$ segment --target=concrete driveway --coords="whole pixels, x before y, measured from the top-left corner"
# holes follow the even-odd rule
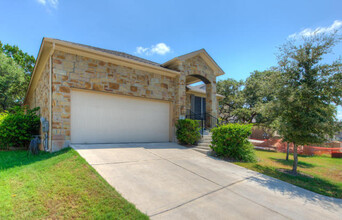
[[[342,219],[342,200],[325,197],[281,181],[249,170],[224,161],[213,158],[173,143],[154,143],[152,144],[121,144],[99,145],[74,145],[73,147],[83,157],[120,193],[129,201],[136,205],[139,210],[146,213],[153,219],[311,219]]]

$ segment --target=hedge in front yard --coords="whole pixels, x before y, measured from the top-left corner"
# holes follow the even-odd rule
[[[212,129],[212,145],[210,146],[215,153],[219,156],[226,157],[230,159],[247,162],[253,162],[257,159],[254,152],[253,145],[249,142],[248,138],[251,134],[252,126],[251,124],[245,125],[247,124],[226,124],[228,125],[223,125]]]
[[[198,122],[194,120],[188,119],[179,119],[176,125],[176,135],[179,142],[179,143],[184,144],[190,144],[192,145],[196,143],[200,140],[201,137],[200,132],[200,128]]]
[[[40,118],[37,112],[40,108],[35,108],[31,110],[26,107],[16,107],[10,112],[6,112],[0,113],[0,148],[4,149],[8,149],[10,147],[28,147],[31,139],[32,139],[33,135],[38,135],[40,127]]]

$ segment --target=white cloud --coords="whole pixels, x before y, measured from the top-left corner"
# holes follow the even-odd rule
[[[150,48],[144,48],[140,46],[136,48],[136,53],[141,54],[147,53],[149,49]]]
[[[342,27],[342,21],[336,20],[335,20],[331,26],[325,27],[319,27],[315,29],[307,28],[298,33],[291,34],[289,37],[290,38],[309,37],[312,36],[316,34],[332,33],[333,31],[338,30]]]
[[[55,8],[55,10],[58,6],[59,2],[59,0],[36,0],[37,2],[45,6]]]
[[[153,53],[160,54],[158,55],[163,55],[170,52],[170,47],[168,46],[164,43],[159,43],[156,45],[152,46],[151,51]]]
[[[141,46],[137,47],[135,52],[136,54],[153,55],[153,54],[164,55],[170,52],[171,50],[171,48],[164,43],[159,43],[155,45],[153,45],[150,47],[145,48]]]

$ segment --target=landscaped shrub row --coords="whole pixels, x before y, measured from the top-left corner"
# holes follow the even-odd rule
[[[40,108],[36,108],[31,110],[26,107],[16,107],[10,112],[6,112],[0,113],[0,148],[4,149],[8,149],[10,147],[28,147],[31,139],[35,135],[39,134],[40,124],[40,118],[37,113]]]
[[[228,125],[223,125],[212,129],[212,145],[210,146],[215,153],[220,156],[235,160],[248,162],[252,162],[256,160],[256,158],[252,144],[249,142],[248,138],[251,134],[252,124],[247,125],[243,124],[226,124]]]
[[[196,120],[186,119],[179,119],[176,125],[176,135],[179,142],[179,143],[184,144],[190,144],[192,145],[196,143],[200,140],[201,136],[200,132],[200,128],[198,123]]]

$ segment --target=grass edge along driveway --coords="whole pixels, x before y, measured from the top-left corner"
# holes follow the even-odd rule
[[[70,148],[52,154],[42,152],[37,156],[27,156],[27,151],[0,151],[0,219],[40,219],[73,218],[92,219],[96,218],[105,219],[149,219],[146,215],[137,210],[134,205],[128,202],[96,172],[77,152]]]
[[[281,180],[317,193],[328,196],[342,199],[342,159],[338,158],[332,158],[326,155],[318,156],[303,156],[299,155],[298,171],[305,175],[297,176],[292,176],[283,172],[280,172],[279,169],[283,169],[292,170],[293,156],[291,154],[288,161],[285,160],[286,154],[284,153],[260,150],[255,150],[256,154],[258,158],[258,162],[254,163],[234,162],[234,164],[253,170],[258,172]]]

